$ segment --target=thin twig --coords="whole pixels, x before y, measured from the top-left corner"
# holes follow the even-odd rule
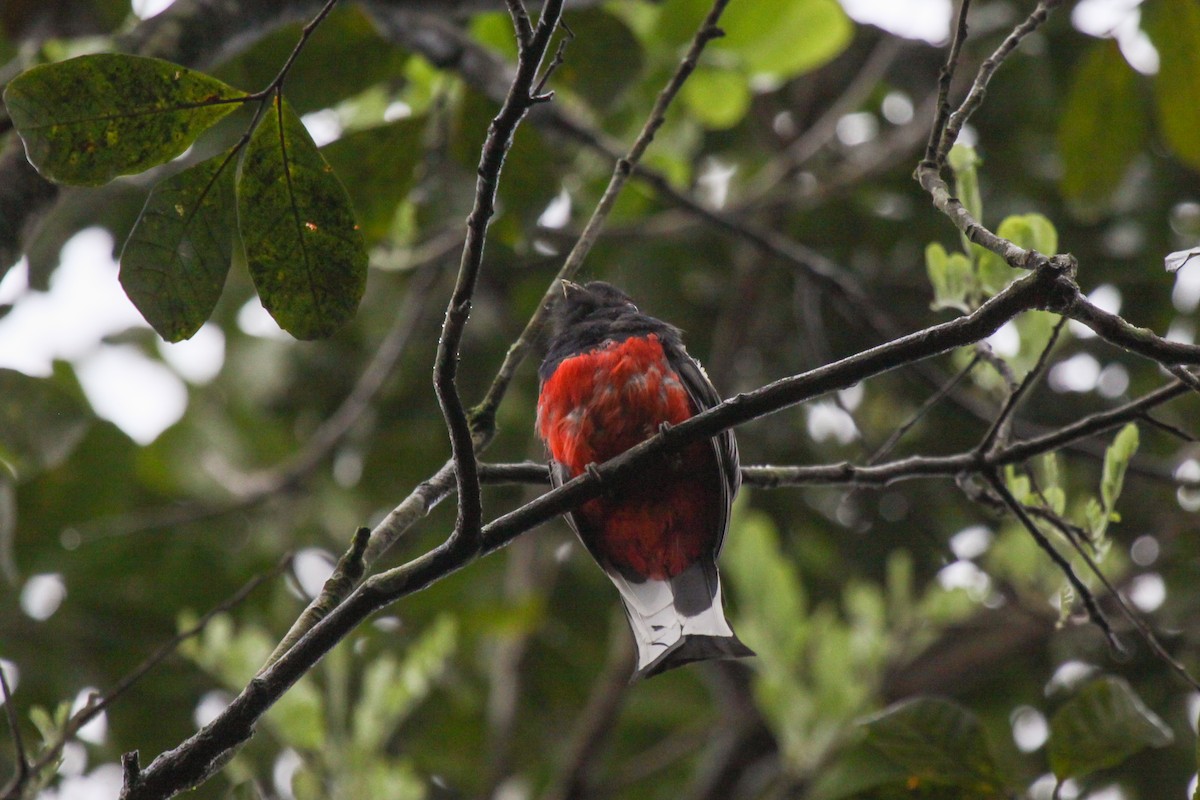
[[[952,391],[980,362],[980,357],[977,353],[966,366],[962,369],[948,382],[941,387],[924,401],[905,423],[896,428],[871,456],[866,462],[869,466],[876,464],[891,453],[898,442],[939,402]]]
[[[1092,572],[1114,599],[1123,615],[1137,630],[1151,650],[1196,691],[1200,691],[1200,682],[1190,674],[1184,665],[1172,656],[1160,642],[1152,629],[1139,614],[1130,607],[1128,602],[1102,571],[1091,554],[1083,547],[1082,542],[1088,538],[1086,532],[1072,524],[1050,509],[1025,506],[1028,512],[1045,520],[1059,530],[1070,543]]]
[[[254,95],[259,99],[263,99],[282,88],[283,84],[293,65],[311,36],[337,4],[338,0],[328,0],[319,12],[303,27],[299,38],[288,57],[274,78],[268,86]]]
[[[950,114],[949,96],[962,47],[968,35],[967,16],[970,6],[970,0],[961,0],[952,38],[945,63],[940,71],[935,116],[930,132],[922,165],[939,171],[943,163],[939,158],[940,151]]]
[[[986,471],[982,475],[1004,504],[1026,529],[1042,550],[1046,552],[1066,578],[1082,601],[1091,621],[1099,627],[1112,647],[1117,651],[1123,650],[1108,620],[1099,607],[1091,591],[1076,574],[1070,563],[1062,554],[1058,552],[1030,517],[1023,505],[1016,500],[995,471]]]
[[[1044,371],[1050,355],[1067,320],[1065,317],[1060,317],[1033,367],[1025,376],[1015,390],[1011,392],[996,418],[978,445],[979,452],[986,452],[991,449],[999,437],[1000,441],[1007,440],[1007,426],[1011,423],[1012,415],[1023,398],[1037,382]]]
[[[6,797],[10,796],[27,782],[31,773],[30,765],[24,745],[17,713],[13,704],[13,700],[6,672],[0,663],[0,689],[2,689],[6,716],[12,734],[15,766],[14,774],[3,794]]]
[[[575,39],[575,34],[564,19],[560,19],[559,26],[565,35],[560,41],[553,58],[544,71],[533,90],[532,95],[536,101],[540,102],[551,99],[552,93],[544,93],[544,88],[557,69],[565,62],[565,52],[568,44]]]
[[[1022,23],[1012,30],[992,55],[983,62],[966,97],[956,110],[951,114],[940,137],[936,155],[937,163],[943,164],[962,127],[982,103],[989,82],[998,68],[1029,34],[1033,32],[1045,22],[1052,10],[1061,4],[1063,0],[1041,0],[1035,9]]]
[[[494,212],[501,170],[518,126],[531,107],[542,99],[531,93],[562,10],[563,0],[546,0],[536,30],[520,48],[517,72],[502,107],[490,126],[480,157],[474,205],[467,221],[467,233],[456,283],[447,310],[438,346],[434,372],[434,386],[451,442],[458,494],[458,518],[449,545],[473,551],[478,548],[482,517],[482,506],[472,425],[458,391],[457,378],[460,345],[469,315],[483,257],[487,231]],[[529,24],[522,5],[509,0],[519,38],[524,24]]]
[[[1193,443],[1198,441],[1197,437],[1189,432],[1159,419],[1148,413],[1143,413],[1139,418],[1149,425],[1163,431],[1184,441]]]

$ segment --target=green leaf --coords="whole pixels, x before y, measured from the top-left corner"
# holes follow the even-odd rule
[[[297,116],[277,97],[256,129],[239,166],[237,190],[239,225],[249,268],[262,303],[284,330],[303,340],[328,336],[353,316],[365,288],[367,255],[361,231],[354,218],[348,195]]]
[[[1124,478],[1129,462],[1139,447],[1139,433],[1135,423],[1127,423],[1106,451],[1101,483],[1101,497],[1106,508],[1109,512],[1113,510],[1122,490]]]
[[[820,771],[815,780],[812,795],[820,800],[837,800],[859,796],[870,790],[878,790],[871,797],[881,797],[885,787],[904,787],[909,777],[906,771],[894,763],[875,748],[864,742],[859,742],[843,751],[828,768]]]
[[[979,185],[978,168],[983,162],[973,147],[961,144],[955,144],[948,154],[948,161],[955,174],[956,195],[968,212],[978,220],[982,219],[982,203]]]
[[[682,88],[682,99],[695,117],[708,128],[718,130],[730,128],[742,120],[750,106],[751,98],[748,82],[745,76],[733,71],[702,66],[694,71]]]
[[[1109,520],[1109,515],[1096,497],[1089,497],[1084,507],[1084,516],[1087,528],[1093,541],[1101,539],[1106,531]]]
[[[1116,765],[1147,746],[1162,747],[1172,743],[1174,736],[1169,727],[1156,715],[1148,709],[1126,681],[1118,677],[1106,676],[1090,683],[1055,713],[1051,720],[1048,753],[1051,769],[1060,780],[1083,777],[1095,771]]]
[[[1194,168],[1200,169],[1200,139],[1196,136],[1200,128],[1200,6],[1191,0],[1160,0],[1146,5],[1143,26],[1160,55],[1160,69],[1154,80],[1154,91],[1159,127],[1170,148],[1183,161]]]
[[[0,369],[0,463],[7,463],[22,481],[40,472],[54,467],[64,462],[81,440],[88,426],[90,415],[76,400],[49,380],[34,378],[14,370]]]
[[[849,45],[854,33],[854,26],[836,0],[757,0],[753,2],[732,4],[722,17],[721,26],[726,35],[712,44],[714,51],[736,53],[750,73],[767,75],[779,79],[787,79],[811,71],[833,59]]]
[[[966,256],[961,253],[948,254],[942,244],[934,242],[926,247],[925,257],[928,276],[934,289],[934,299],[931,306],[934,311],[952,307],[969,313],[970,307],[967,298],[974,288],[975,281],[970,262]]]
[[[948,700],[929,697],[920,697],[894,705],[864,723],[867,733],[866,741],[908,774],[908,784],[914,788],[921,783],[957,787],[978,796],[1001,796],[1003,783],[990,751],[980,722],[970,711]]]
[[[1022,504],[1033,504],[1037,500],[1032,495],[1032,486],[1028,475],[1017,471],[1013,465],[1005,465],[1005,483],[1010,492],[1017,501]]]
[[[1147,133],[1139,76],[1127,64],[1115,40],[1105,40],[1094,45],[1075,70],[1067,95],[1064,113],[1059,117],[1058,146],[1063,160],[1062,191],[1067,198],[1093,205],[1108,197],[1117,187],[1133,157],[1139,152]],[[1113,119],[1119,119],[1122,123],[1114,126]]]
[[[127,55],[97,54],[35,67],[14,78],[3,95],[15,128],[23,140],[29,160],[45,178],[66,184],[101,185],[120,175],[140,172],[178,156],[204,131],[237,108],[244,93],[208,76],[162,60]]]
[[[147,321],[166,341],[175,342],[190,338],[210,316],[220,296],[231,261],[236,214],[233,187],[232,153],[202,162],[159,183],[147,198],[146,204],[122,251],[120,262],[120,281],[126,293]]]
[[[1023,248],[1051,254],[1057,252],[1058,245],[1057,232],[1053,224],[1043,214],[1031,213],[1030,214],[1009,216],[1002,221],[996,232],[998,236],[1009,240]],[[1011,267],[997,255],[989,251],[984,251],[979,258],[979,269],[980,281],[985,292],[990,295],[997,293],[1026,272]]]
[[[421,143],[427,122],[426,117],[414,117],[348,134],[321,148],[321,152],[346,186],[367,242],[377,242],[389,234],[397,208],[407,196],[413,184],[415,168],[424,154]],[[388,165],[386,170],[378,167],[383,163]]]

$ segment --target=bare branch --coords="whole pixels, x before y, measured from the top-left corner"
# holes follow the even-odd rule
[[[619,456],[483,526],[479,551],[451,547],[448,542],[402,566],[370,577],[244,689],[223,713],[181,746],[160,756],[125,789],[123,798],[167,797],[204,779],[223,764],[222,759],[251,735],[256,720],[330,649],[373,612],[460,569],[476,557],[496,551],[517,536],[598,495],[607,487],[631,479],[663,453],[712,437],[723,430],[896,368],[987,337],[1005,322],[1028,309],[1064,304],[1079,293],[1071,278],[1050,264],[1015,282],[971,314],[928,328],[847,358],[733,398],[643,442]],[[1180,382],[1154,392],[1115,411],[1097,415],[1037,439],[1015,444],[990,456],[1011,463],[1072,441],[1085,433],[1108,429],[1126,415],[1136,415],[1187,390]],[[437,485],[425,484],[432,499],[439,499],[453,487],[453,464],[447,464],[439,473]],[[969,454],[960,467],[988,472],[1001,461],[980,462],[978,454]]]
[[[473,430],[457,388],[457,371],[461,341],[469,315],[483,256],[487,230],[494,210],[502,167],[518,126],[530,108],[538,101],[532,92],[543,60],[562,11],[563,0],[546,0],[536,31],[528,36],[529,20],[519,0],[509,0],[519,39],[524,40],[519,52],[517,72],[504,103],[490,126],[480,157],[474,206],[467,220],[467,234],[455,288],[450,300],[438,345],[434,374],[434,385],[450,437],[458,491],[458,519],[449,545],[472,552],[478,549],[482,517],[482,509]]]
[[[1026,375],[1020,384],[1010,395],[998,415],[978,446],[979,452],[986,452],[991,449],[999,437],[1000,441],[1004,441],[1008,435],[1000,435],[1011,422],[1011,418],[1019,403],[1040,377],[1045,368],[1051,353],[1067,320],[1062,316],[1055,326],[1035,365]]]
[[[1102,571],[1094,558],[1080,542],[1087,539],[1086,532],[1080,529],[1047,508],[1040,508],[1025,506],[1026,510],[1032,515],[1042,518],[1059,530],[1071,544],[1093,574],[1109,593],[1128,622],[1135,627],[1149,648],[1184,681],[1196,691],[1200,691],[1200,681],[1193,677],[1186,667],[1167,651],[1145,620],[1131,608],[1128,602]]]
[[[983,476],[1002,501],[1027,530],[1042,550],[1046,552],[1067,579],[1083,603],[1092,622],[1100,628],[1113,648],[1119,652],[1123,650],[1108,620],[1102,612],[1090,590],[1075,573],[1069,561],[1056,550],[1028,514],[1024,506],[1017,501],[994,471],[987,471]]]
[[[3,793],[5,797],[13,796],[27,781],[31,773],[29,761],[25,750],[18,717],[14,704],[6,673],[2,665],[0,665],[0,686],[2,690],[6,716],[13,740],[15,769],[13,777]]]
[[[1024,39],[1044,23],[1052,10],[1062,4],[1062,0],[1041,0],[1033,12],[1019,25],[1013,29],[993,54],[980,66],[975,79],[966,97],[960,105],[950,116],[940,137],[937,149],[936,160],[938,164],[943,164],[962,127],[982,102],[986,93],[987,86],[995,72]]]
[[[940,71],[938,87],[938,97],[934,120],[926,148],[925,156],[919,169],[928,167],[938,172],[942,165],[942,161],[939,157],[950,112],[949,96],[960,53],[968,34],[967,17],[970,6],[970,0],[960,0],[956,23],[945,63]]]
[[[925,478],[953,478],[962,473],[1021,463],[1046,453],[1055,451],[1145,417],[1148,411],[1189,392],[1182,382],[1173,382],[1136,400],[1113,409],[1087,416],[1068,426],[1037,437],[994,449],[989,453],[974,451],[942,456],[914,456],[883,463],[852,464],[848,462],[820,465],[788,466],[753,465],[742,467],[742,484],[765,489],[772,489],[796,486],[832,486],[881,487],[904,481]],[[549,485],[546,465],[534,461],[509,464],[481,464],[481,475],[486,483],[528,483]]]
[[[1200,364],[1200,347],[1193,345],[1168,340],[1158,336],[1148,329],[1135,326],[1121,317],[1099,308],[1080,293],[1063,307],[1051,309],[1084,324],[1110,343],[1147,358],[1163,366]],[[1187,381],[1196,379],[1184,370],[1188,377],[1171,370],[1181,380]]]

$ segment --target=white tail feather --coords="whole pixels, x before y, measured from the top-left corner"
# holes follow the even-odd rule
[[[718,575],[712,558],[703,558],[670,580],[646,580],[633,582],[615,570],[608,572],[622,597],[638,648],[637,674],[644,677],[667,668],[694,660],[701,650],[708,657],[732,657],[751,654],[737,639],[724,616]],[[688,653],[681,649],[690,637],[697,637],[696,653]]]

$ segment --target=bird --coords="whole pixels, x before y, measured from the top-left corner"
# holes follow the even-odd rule
[[[738,639],[724,614],[717,561],[730,520],[731,505],[741,483],[738,450],[732,429],[694,443],[666,456],[659,468],[606,491],[566,515],[569,525],[618,590],[638,649],[633,682],[694,661],[751,657],[755,653]],[[551,312],[552,331],[539,373],[536,431],[549,452],[552,483],[557,487],[660,432],[722,402],[702,366],[685,351],[680,329],[640,311],[628,295],[609,283],[594,280],[583,285],[564,280]]]

